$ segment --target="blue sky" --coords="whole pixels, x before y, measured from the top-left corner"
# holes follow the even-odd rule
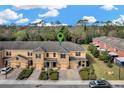
[[[124,6],[118,6],[108,5],[103,6],[99,5],[77,5],[59,6],[31,6],[27,5],[21,6],[16,6],[6,5],[4,6],[0,6],[0,24],[9,24],[13,23],[21,25],[23,25],[34,22],[39,21],[43,19],[44,20],[48,23],[50,23],[52,21],[54,22],[58,20],[62,23],[65,24],[73,25],[80,19],[88,19],[90,24],[96,21],[105,21],[110,20],[114,22],[118,21],[119,22],[124,22]]]

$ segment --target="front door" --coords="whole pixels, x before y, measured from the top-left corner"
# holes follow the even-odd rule
[[[78,66],[81,66],[81,61],[79,61],[78,64]]]
[[[31,59],[28,63],[29,66],[33,66],[33,61]]]
[[[57,65],[56,62],[53,62],[53,67],[54,69]]]
[[[50,65],[49,62],[45,62],[44,66],[45,68],[49,68]]]

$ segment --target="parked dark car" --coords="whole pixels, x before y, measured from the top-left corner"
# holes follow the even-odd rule
[[[111,88],[112,86],[108,81],[104,80],[93,80],[95,81],[91,81],[89,84],[89,87],[92,88]]]

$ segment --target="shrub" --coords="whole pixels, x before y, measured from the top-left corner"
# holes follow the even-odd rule
[[[86,70],[81,70],[79,73],[82,80],[88,80],[89,78],[89,72]]]
[[[107,65],[110,69],[111,68],[113,67],[112,63],[109,62]]]
[[[33,70],[33,68],[27,68],[23,70],[22,70],[17,79],[22,80],[27,78],[32,74]]]
[[[39,77],[39,80],[48,80],[48,72],[44,71],[43,73],[42,71]]]
[[[50,74],[50,79],[53,80],[58,80],[59,78],[59,72],[55,71],[51,71]]]

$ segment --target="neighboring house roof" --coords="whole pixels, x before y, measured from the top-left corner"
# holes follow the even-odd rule
[[[108,44],[115,47],[120,49],[123,50],[124,50],[124,39],[113,37],[109,37],[104,36],[95,38],[93,38],[99,40]]]
[[[60,44],[59,42],[49,41],[0,41],[0,48],[1,50],[8,49],[20,49],[24,50],[22,49],[26,50],[25,49],[37,51],[41,50],[47,52],[55,52],[64,53],[68,53],[68,51],[84,51],[84,48],[81,46],[77,44],[69,42],[63,42]]]
[[[17,55],[17,56],[7,59],[8,61],[11,60],[12,60],[18,57],[20,61],[21,60],[25,60],[28,61],[29,60],[28,57],[23,56],[21,55]]]
[[[120,62],[124,62],[124,57],[116,57],[115,59],[119,61]]]

